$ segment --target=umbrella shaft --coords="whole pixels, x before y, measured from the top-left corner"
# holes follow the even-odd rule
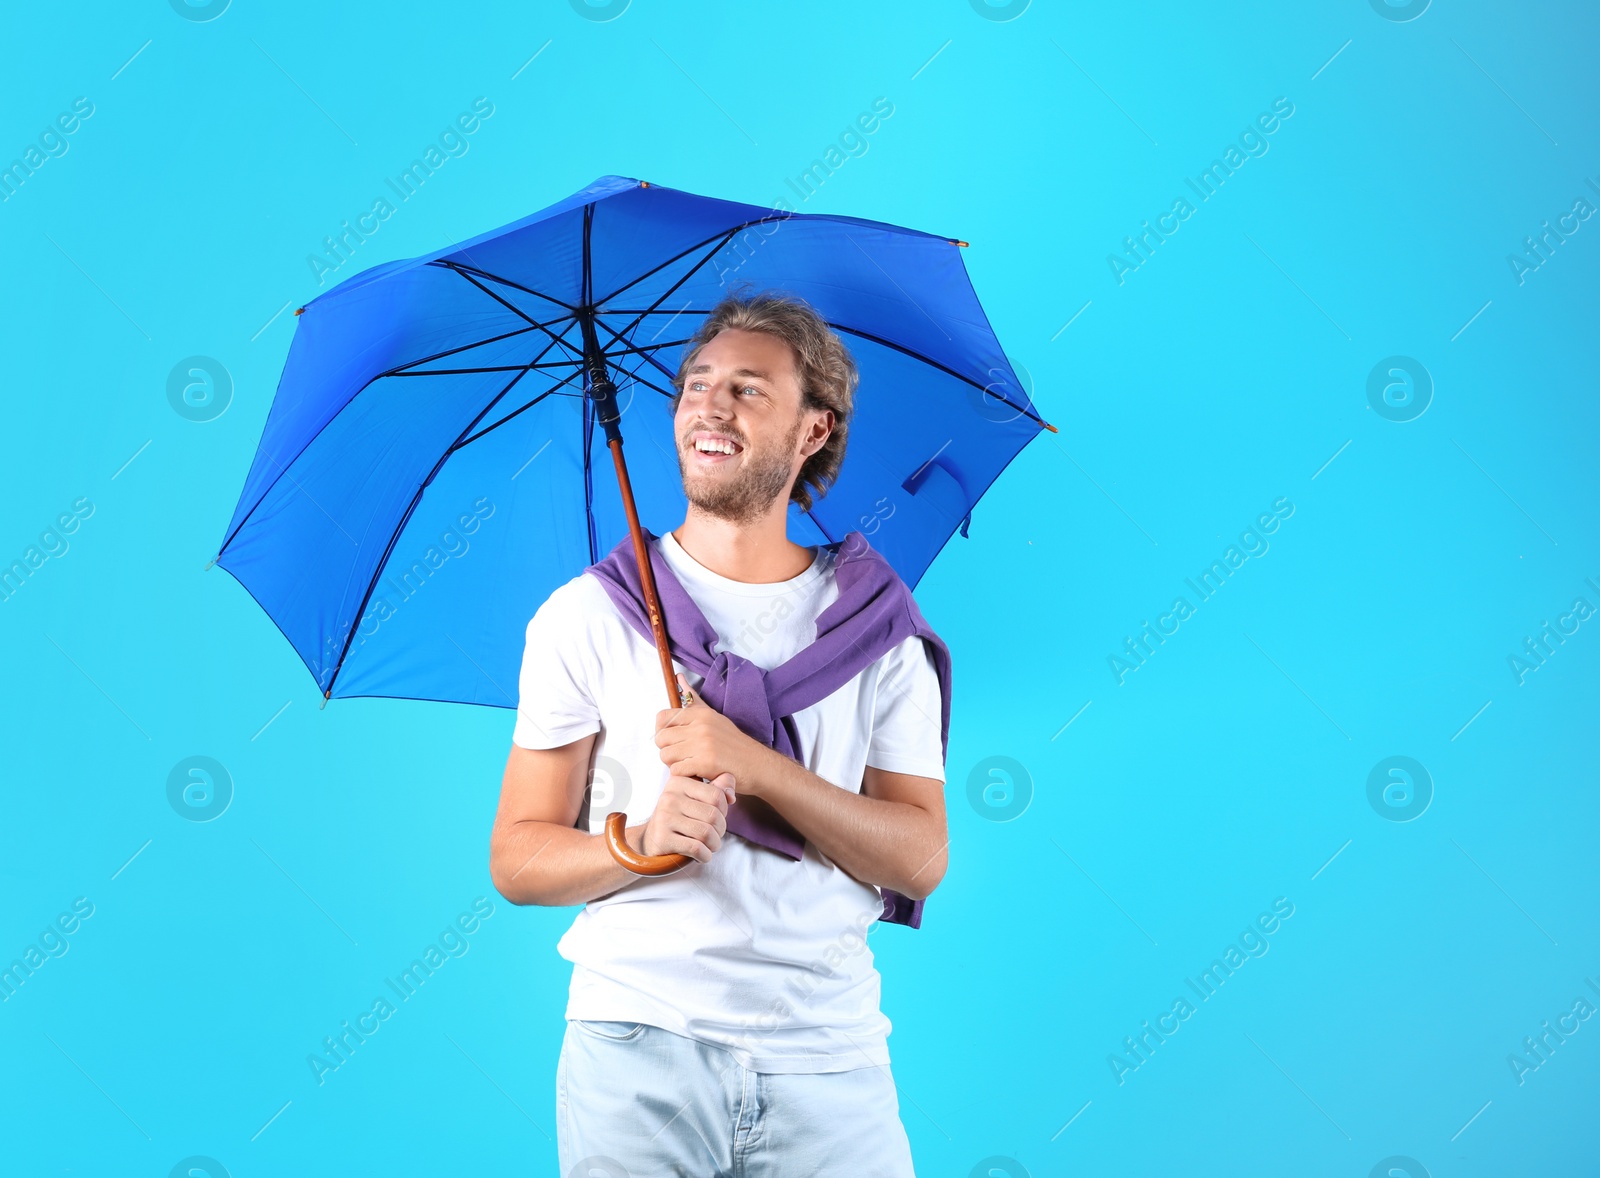
[[[622,440],[613,423],[608,428],[608,444],[612,454],[641,580],[641,585],[659,658],[670,708],[684,707],[686,702],[677,689],[666,631],[647,544],[639,520],[623,454]],[[689,856],[674,854],[645,856],[631,849],[623,838],[624,818],[619,811],[608,816],[605,834],[607,845],[615,861],[636,874],[656,876],[669,873],[693,862]],[[611,404],[615,405],[613,389]]]

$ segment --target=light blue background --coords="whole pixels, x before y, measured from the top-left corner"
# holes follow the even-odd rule
[[[7,766],[0,820],[0,964],[20,955],[79,896],[95,912],[0,1010],[0,1171],[161,1175],[198,1154],[237,1176],[555,1172],[553,1082],[569,968],[553,948],[575,911],[512,907],[488,881],[488,835],[513,720],[510,711],[377,699],[319,702],[309,673],[215,555],[265,419],[299,306],[321,289],[306,261],[480,95],[496,112],[336,277],[501,226],[612,172],[733,199],[881,219],[969,240],[966,261],[996,331],[1059,433],[1030,443],[918,586],[921,608],[954,651],[949,871],[918,930],[875,926],[893,1066],[920,1174],[1367,1175],[1384,1158],[1409,1175],[1590,1174],[1599,1149],[1600,1021],[1589,1019],[1520,1082],[1507,1057],[1600,983],[1594,844],[1600,618],[1585,623],[1519,684],[1507,657],[1581,597],[1600,607],[1595,456],[1599,221],[1589,220],[1519,285],[1506,258],[1600,183],[1593,7],[1434,2],[1413,21],[1389,20],[1368,2],[1031,6],[982,14],[966,1],[756,7],[634,0],[613,20],[586,19],[565,1],[455,9],[237,1],[207,22],[151,1],[8,10],[0,164],[17,156],[80,95],[95,111],[0,208],[6,371],[0,561],[16,561],[81,496],[94,512],[0,609]],[[470,945],[320,1086],[305,1060],[481,895],[495,905]],[[1255,556],[1119,686],[1107,659],[1281,495],[1296,509]],[[1108,1060],[1279,896],[1295,909],[1255,958],[1120,1083]],[[1241,170],[1119,285],[1107,261],[1281,95],[1295,110]],[[167,801],[167,774],[194,754],[221,760],[237,792],[216,822],[185,822]],[[1369,408],[1367,374],[1392,354],[1415,358],[1435,383],[1426,413],[1402,424]],[[165,386],[180,359],[216,357],[236,386],[226,413],[200,424],[174,412]],[[1425,765],[1435,793],[1420,818],[1394,823],[1367,800],[1368,771],[1394,754]],[[788,187],[880,95],[894,114],[803,204]],[[1028,808],[1004,823],[967,799],[995,755],[1020,762]]]

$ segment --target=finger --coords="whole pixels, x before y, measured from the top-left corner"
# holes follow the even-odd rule
[[[681,756],[684,743],[692,738],[693,734],[687,729],[679,725],[669,725],[656,733],[652,740],[663,753],[663,757],[670,764],[674,757]]]
[[[682,710],[677,710],[671,713],[664,713],[669,717],[658,724],[653,738],[659,747],[685,738],[690,732],[683,718],[686,713]]]
[[[680,672],[675,675],[680,692],[688,697],[689,701],[689,706],[701,702],[700,697],[693,687],[689,685],[683,673]]]
[[[725,821],[725,813],[714,804],[686,798],[682,800],[681,805],[674,808],[673,813],[693,823],[703,823],[715,827],[719,821]]]
[[[736,799],[736,780],[732,774],[725,771],[714,778],[711,783],[725,790],[730,802]]]
[[[713,807],[702,807],[695,803],[680,813],[672,816],[672,825],[677,832],[687,837],[709,843],[711,835],[721,836],[726,829],[725,816]]]
[[[674,832],[669,843],[669,847],[672,852],[685,855],[700,863],[708,862],[713,852],[699,841],[689,837]]]
[[[711,852],[701,841],[681,831],[676,820],[662,821],[660,831],[653,840],[657,854],[682,854],[701,862],[708,861]]]
[[[660,853],[685,855],[698,862],[706,862],[709,858],[710,852],[703,844],[682,834],[669,826],[659,838]]]
[[[714,824],[708,821],[697,820],[686,816],[674,816],[674,820],[670,825],[671,832],[686,844],[687,852],[704,863],[719,846],[721,839]]]
[[[674,778],[682,784],[672,790],[673,796],[667,805],[672,812],[683,813],[694,813],[708,821],[725,815],[730,802],[728,794],[723,788],[695,778]],[[663,800],[667,799],[664,791]]]
[[[674,774],[669,779],[669,788],[684,797],[710,805],[726,804],[726,789],[716,781],[702,781],[696,778],[681,774]]]

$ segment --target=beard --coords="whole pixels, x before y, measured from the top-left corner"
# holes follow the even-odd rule
[[[705,514],[737,524],[747,524],[762,516],[779,496],[789,490],[793,471],[792,458],[802,422],[799,415],[785,439],[769,448],[759,450],[746,445],[736,457],[739,464],[736,471],[692,471],[693,454],[692,429],[686,432],[679,448],[680,474],[688,501]]]

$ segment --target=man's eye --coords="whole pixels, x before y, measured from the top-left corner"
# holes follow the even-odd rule
[[[688,389],[695,391],[701,391],[706,387],[704,381],[694,380],[687,385]],[[741,392],[761,394],[762,390],[758,386],[748,385],[741,388]]]

